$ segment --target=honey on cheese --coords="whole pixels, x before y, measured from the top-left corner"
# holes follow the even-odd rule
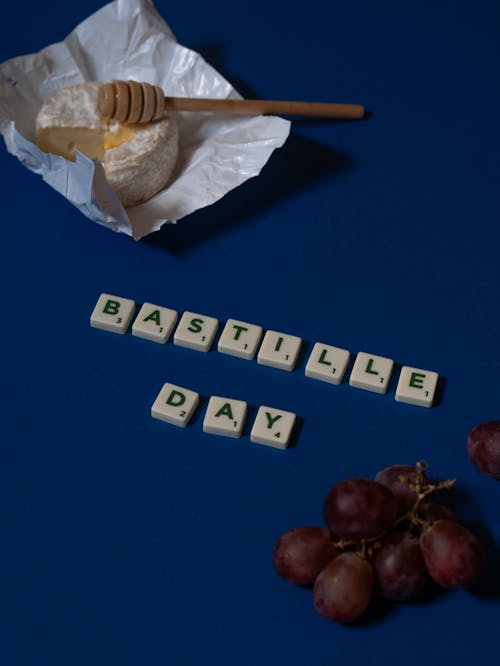
[[[45,101],[37,117],[36,131],[38,147],[43,151],[62,156],[69,160],[75,161],[77,150],[91,159],[97,159],[102,163],[107,180],[125,206],[133,206],[150,198],[167,185],[176,163],[178,151],[178,127],[174,117],[167,115],[152,123],[128,125],[102,119],[97,110],[98,82],[89,82],[64,88]]]

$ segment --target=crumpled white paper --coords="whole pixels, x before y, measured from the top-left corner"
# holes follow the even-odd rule
[[[273,116],[246,117],[204,113],[184,112],[178,114],[180,130],[180,153],[175,173],[168,187],[143,204],[125,209],[107,182],[101,164],[78,153],[76,163],[40,151],[35,144],[35,127],[36,117],[44,99],[67,86],[91,80],[134,79],[160,86],[170,96],[237,98],[241,97],[230,84],[197,53],[178,44],[171,30],[157,12],[150,0],[117,0],[105,6],[82,22],[62,42],[50,45],[38,53],[14,58],[0,65],[0,126],[8,151],[81,210],[88,218],[113,230],[125,233],[137,239],[157,230],[166,222],[175,222],[198,209],[211,204],[248,179],[259,174],[273,151],[285,142],[290,130],[289,121]]]

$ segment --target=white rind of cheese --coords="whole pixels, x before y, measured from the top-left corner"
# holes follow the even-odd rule
[[[88,82],[63,89],[45,101],[37,117],[36,126],[37,143],[41,150],[63,156],[74,161],[76,149],[91,159],[97,158],[102,162],[107,181],[115,191],[125,207],[136,205],[148,199],[165,187],[170,179],[177,160],[179,136],[178,126],[174,116],[166,115],[156,122],[130,125],[101,119],[97,110],[99,82]]]

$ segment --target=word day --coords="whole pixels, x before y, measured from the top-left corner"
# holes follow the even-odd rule
[[[261,326],[234,319],[227,319],[217,342],[217,351],[251,361],[256,355],[257,363],[287,371],[294,369],[303,341],[297,336],[272,330],[263,331]],[[219,320],[213,317],[188,311],[183,312],[180,320],[175,310],[150,303],[143,303],[132,325],[132,334],[164,345],[173,333],[173,344],[205,352],[210,351],[219,327]],[[342,382],[352,354],[348,350],[316,341],[305,366],[305,373],[307,377],[337,385]],[[392,359],[360,351],[356,355],[349,379],[350,386],[382,394],[386,394],[395,363]],[[439,375],[433,371],[402,365],[395,393],[395,401],[430,408],[433,404]],[[136,311],[136,304],[133,300],[104,293],[99,298],[92,313],[90,321],[92,327],[123,334],[127,332]]]
[[[245,401],[218,396],[211,396],[208,403],[203,422],[203,432],[234,438],[241,437],[244,424],[247,417],[247,405]],[[249,437],[252,442],[280,449],[288,448],[296,417],[294,413],[267,406],[259,406]],[[155,418],[184,428],[189,422],[199,403],[199,393],[170,383],[165,383],[159,393],[151,409],[151,415]]]

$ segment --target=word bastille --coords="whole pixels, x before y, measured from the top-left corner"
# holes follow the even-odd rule
[[[217,343],[217,351],[249,360],[257,356],[257,363],[288,371],[293,371],[303,342],[300,337],[267,329],[264,335],[261,326],[233,319],[227,319]],[[219,327],[219,321],[215,318],[185,310],[179,320],[177,311],[150,303],[143,303],[132,325],[132,335],[165,344],[174,330],[173,344],[205,352],[211,348]],[[396,401],[428,408],[432,406],[438,381],[438,374],[433,371],[402,365],[395,394]],[[394,361],[388,358],[358,351],[349,378],[349,385],[355,387],[382,394],[387,392],[389,381],[394,368]],[[334,384],[340,384],[348,366],[351,354],[348,350],[318,342],[314,345],[305,367],[305,376]],[[136,304],[132,300],[103,293],[99,298],[91,316],[91,326],[118,333],[126,333],[135,314]]]

